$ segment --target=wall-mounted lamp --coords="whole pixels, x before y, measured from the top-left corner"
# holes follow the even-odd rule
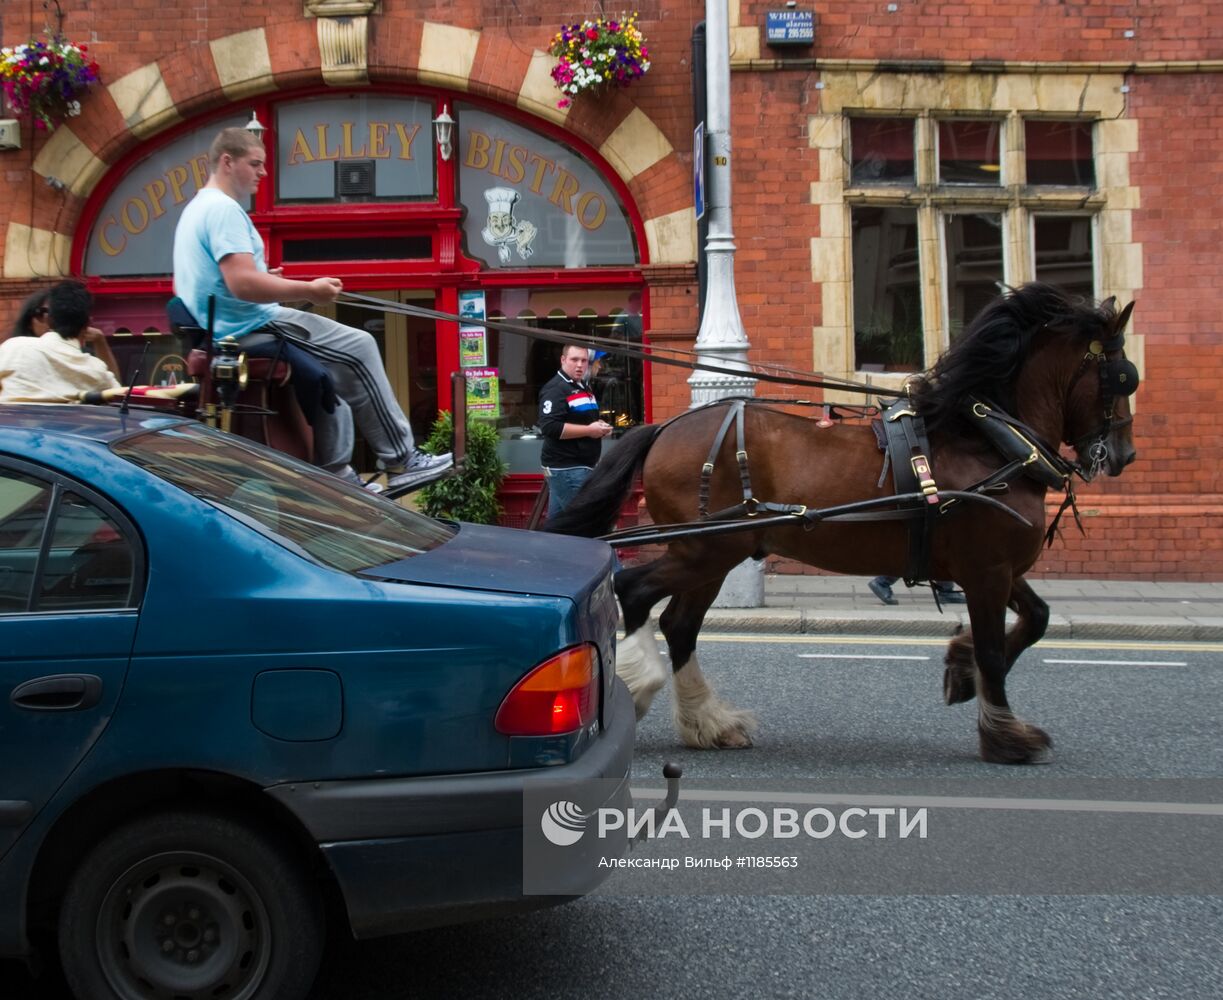
[[[265,126],[258,120],[256,111],[252,110],[251,120],[246,124],[245,129],[254,135],[256,139],[262,141],[263,135],[267,130]]]
[[[437,117],[431,121],[435,129],[435,135],[441,158],[445,161],[449,160],[453,151],[452,138],[455,121],[448,112],[447,106],[443,104],[443,109]]]

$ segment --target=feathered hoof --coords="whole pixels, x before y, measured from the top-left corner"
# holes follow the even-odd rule
[[[945,702],[949,705],[970,701],[976,694],[976,670],[973,644],[970,636],[957,634],[948,645],[944,660],[946,666],[943,685]]]
[[[754,746],[752,735],[757,725],[755,717],[750,712],[734,709],[718,704],[709,713],[699,716],[677,717],[677,725],[682,741],[686,746],[696,749],[746,749]]]
[[[962,664],[948,664],[945,670],[943,682],[944,697],[946,704],[952,705],[969,701],[976,696],[975,677],[975,672],[972,667],[965,668]]]
[[[1013,765],[1046,764],[1052,762],[1052,739],[1046,732],[1038,727],[1017,721],[1004,728],[989,731],[984,729],[980,730],[980,755],[983,761],[990,763]]]
[[[719,734],[714,744],[717,749],[745,749],[754,747],[754,743],[750,733],[742,729],[735,728]]]

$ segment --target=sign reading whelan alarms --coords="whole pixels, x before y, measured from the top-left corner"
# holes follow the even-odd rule
[[[783,11],[767,11],[766,16],[766,44],[772,47],[797,46],[811,46],[814,42],[814,12],[809,10],[799,10],[791,8]]]

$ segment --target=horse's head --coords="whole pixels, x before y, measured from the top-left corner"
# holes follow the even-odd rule
[[[1124,330],[1133,308],[1133,302],[1117,313],[1114,298],[1109,298],[1094,311],[1098,321],[1087,325],[1076,339],[1077,349],[1084,352],[1069,382],[1064,409],[1066,442],[1074,449],[1084,479],[1091,480],[1102,470],[1117,477],[1136,456],[1132,438],[1132,417],[1129,398],[1139,387],[1138,369],[1124,354]]]

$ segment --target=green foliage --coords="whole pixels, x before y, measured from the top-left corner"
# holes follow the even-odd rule
[[[463,471],[423,487],[418,494],[420,508],[430,516],[483,524],[495,524],[501,511],[496,495],[509,466],[498,456],[497,449],[499,438],[495,427],[487,420],[469,418],[467,427],[466,454]],[[444,411],[439,416],[423,449],[435,454],[449,450],[452,438],[452,414]]]

